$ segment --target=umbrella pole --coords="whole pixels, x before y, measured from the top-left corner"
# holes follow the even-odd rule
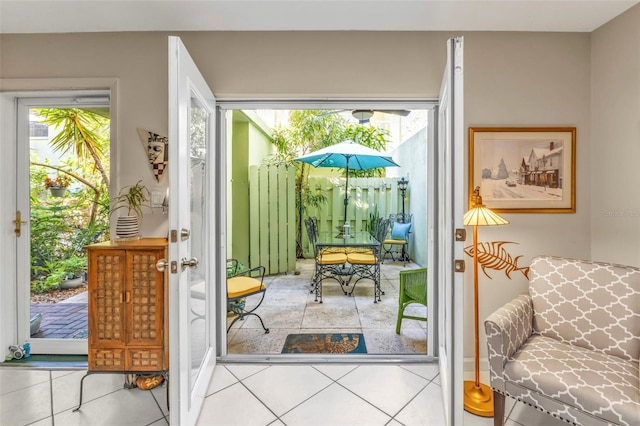
[[[347,216],[348,196],[348,178],[349,168],[348,163],[348,159],[347,157],[346,177],[346,186],[345,190],[344,207],[344,221],[343,225],[347,223]]]

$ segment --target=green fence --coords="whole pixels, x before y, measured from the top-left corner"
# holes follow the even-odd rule
[[[268,274],[290,272],[295,269],[296,249],[295,169],[273,166],[251,166],[250,174],[250,266],[264,265]],[[371,213],[384,217],[398,212],[401,208],[396,178],[349,178],[349,202],[347,210],[347,217],[352,229],[356,232],[365,230]],[[344,209],[345,179],[333,177],[309,177],[311,191],[321,191],[327,196],[327,202],[319,208],[308,207],[303,219],[310,216],[318,217],[319,232],[333,231],[344,223]],[[302,247],[305,258],[313,256],[304,225],[302,225]],[[408,203],[405,207],[408,212]]]

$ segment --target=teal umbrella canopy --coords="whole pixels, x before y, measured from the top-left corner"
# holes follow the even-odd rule
[[[312,165],[315,167],[323,167],[365,170],[382,167],[399,166],[390,156],[350,140],[349,140],[327,147],[321,149],[294,159],[294,160],[304,162]]]
[[[342,142],[313,152],[296,158],[294,160],[310,164],[315,167],[343,168],[346,169],[346,183],[344,205],[344,221],[347,222],[348,190],[349,169],[360,170],[367,170],[375,168],[386,167],[399,166],[390,156],[350,140],[347,140]]]

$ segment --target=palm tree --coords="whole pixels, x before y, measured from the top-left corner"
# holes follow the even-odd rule
[[[54,151],[63,154],[70,153],[74,155],[80,164],[92,166],[98,171],[103,181],[103,185],[95,185],[75,173],[60,167],[39,163],[32,164],[50,168],[71,176],[90,188],[94,193],[93,202],[90,214],[90,224],[96,219],[98,204],[104,188],[109,188],[109,177],[104,166],[104,150],[108,148],[109,137],[107,133],[109,121],[108,109],[102,108],[81,109],[77,108],[36,108],[35,112],[42,117],[42,121],[61,130],[49,142]]]

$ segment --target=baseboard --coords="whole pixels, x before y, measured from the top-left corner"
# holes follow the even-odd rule
[[[465,358],[463,364],[463,374],[464,380],[475,380],[475,363],[474,358]],[[489,375],[488,358],[479,358],[479,364],[480,382],[489,385]]]

